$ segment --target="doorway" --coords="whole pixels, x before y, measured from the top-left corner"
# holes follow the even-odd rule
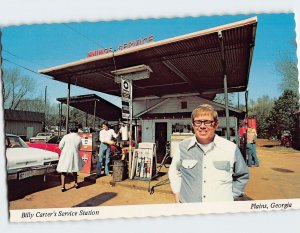
[[[166,148],[165,148],[167,141],[167,123],[165,122],[159,122],[155,123],[155,141],[157,148],[157,156],[158,162],[160,162],[164,156],[166,152]]]

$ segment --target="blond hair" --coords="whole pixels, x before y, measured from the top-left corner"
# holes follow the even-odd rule
[[[214,109],[212,105],[207,104],[203,104],[198,106],[192,111],[191,118],[193,123],[194,119],[194,118],[202,113],[211,113],[213,116],[215,122],[218,122],[218,114],[216,110]]]

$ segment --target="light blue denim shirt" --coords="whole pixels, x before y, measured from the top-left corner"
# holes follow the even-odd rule
[[[205,153],[198,144],[195,136],[180,142],[178,152],[173,157],[171,165],[169,169],[169,177],[173,193],[179,193],[181,203],[182,202],[233,201],[235,197],[242,196],[244,188],[249,179],[248,167],[247,167],[239,149],[234,143],[215,135],[211,148]]]

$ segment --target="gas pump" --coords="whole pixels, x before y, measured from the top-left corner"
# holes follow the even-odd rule
[[[80,172],[84,173],[91,174],[93,167],[97,160],[96,161],[96,156],[98,152],[98,137],[99,137],[97,132],[92,132],[92,129],[88,128],[84,128],[82,133],[78,133],[81,138],[82,142],[82,145],[79,152],[80,152],[80,156],[84,162],[85,164],[81,170]]]

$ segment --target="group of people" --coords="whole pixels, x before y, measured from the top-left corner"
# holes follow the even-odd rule
[[[78,128],[71,128],[69,134],[65,135],[62,139],[59,144],[59,148],[61,149],[61,153],[57,168],[57,170],[61,175],[61,191],[64,192],[67,190],[65,185],[66,175],[70,172],[73,176],[74,182],[74,186],[77,190],[79,187],[77,180],[78,173],[84,165],[84,163],[80,156],[79,151],[82,145],[82,141],[80,136],[78,134]],[[109,174],[110,150],[110,145],[114,144],[114,138],[117,138],[120,132],[119,131],[117,135],[113,129],[109,129],[109,125],[107,121],[106,121],[101,124],[102,129],[99,134],[99,139],[101,143],[99,150],[99,155],[97,163],[97,178],[99,178],[101,173],[103,161],[105,157],[105,165],[104,174],[107,175]]]
[[[249,160],[247,165],[237,145],[234,143],[219,136],[215,133],[219,124],[217,111],[211,105],[203,104],[193,110],[191,117],[194,134],[191,138],[183,140],[179,145],[177,153],[173,154],[172,162],[169,169],[169,179],[176,203],[195,202],[220,201],[233,201],[244,196],[244,188],[249,179],[249,174],[248,167],[253,165],[258,167],[258,161],[253,148],[256,138],[256,132],[252,130],[248,130],[247,143],[247,149],[249,145]],[[62,150],[59,163],[56,171],[61,172],[62,192],[66,191],[65,184],[65,179],[66,173],[73,173],[75,184],[75,188],[78,188],[77,179],[77,173],[83,165],[79,155],[79,149],[81,145],[81,139],[74,131],[63,137],[59,145]],[[105,165],[104,174],[109,175],[108,165],[109,163],[110,145],[113,143],[112,139],[118,136],[109,126],[107,122],[102,123],[102,129],[99,134],[100,141],[99,158],[97,165],[97,177],[100,177],[103,160],[105,158]]]

